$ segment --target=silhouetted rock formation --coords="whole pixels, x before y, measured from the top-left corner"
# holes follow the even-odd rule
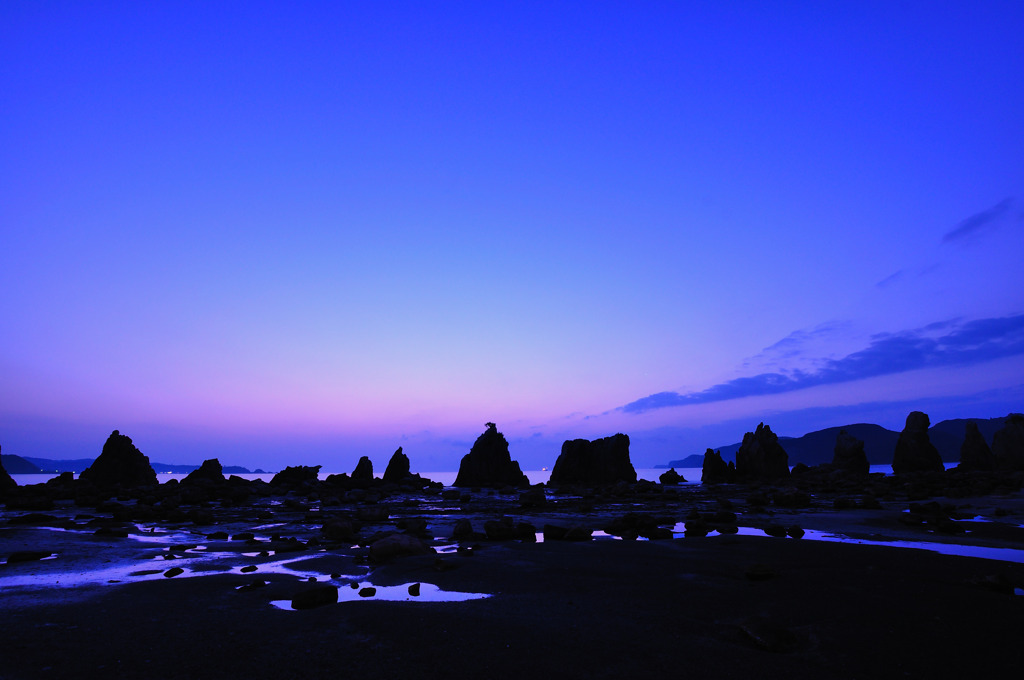
[[[777,436],[761,422],[753,433],[745,433],[742,444],[736,455],[736,477],[742,481],[770,481],[789,477],[788,455],[779,443]]]
[[[392,456],[387,466],[383,476],[383,481],[387,483],[399,483],[411,475],[409,458],[403,452],[402,447],[399,447]]]
[[[849,434],[844,430],[840,430],[837,436],[833,456],[832,465],[838,469],[857,474],[868,474],[871,469],[865,451],[863,441]]]
[[[993,439],[992,452],[996,460],[996,464],[999,469],[1016,470],[1024,470],[1024,415],[1012,413],[1007,416],[1004,426],[994,434]]]
[[[17,483],[5,469],[0,459],[0,495],[2,495],[6,492],[18,487]]]
[[[731,463],[726,463],[719,452],[708,448],[705,453],[702,468],[701,482],[709,484],[728,483],[733,481],[735,473],[735,466]]]
[[[205,460],[199,468],[189,473],[182,483],[192,484],[199,483],[222,483],[226,481],[223,475],[223,469],[217,458]]]
[[[687,480],[673,468],[670,468],[669,470],[659,476],[659,482],[663,485],[676,485]]]
[[[369,482],[373,480],[373,470],[372,463],[367,456],[362,456],[359,460],[351,476],[352,480],[358,482]]]
[[[115,486],[132,487],[158,484],[157,476],[150,464],[148,457],[135,447],[129,437],[120,434],[118,430],[114,430],[105,443],[99,457],[80,474],[80,480],[85,480],[98,487],[108,487]]]
[[[928,416],[922,412],[914,411],[908,415],[905,426],[896,444],[892,466],[894,473],[898,474],[915,472],[934,471],[944,471],[943,461],[937,450],[930,442],[928,432],[930,421]]]
[[[981,433],[976,423],[968,421],[965,426],[965,438],[960,450],[960,460],[958,468],[964,470],[977,470],[990,471],[996,468],[996,458]]]
[[[273,486],[294,486],[306,483],[313,483],[317,481],[320,468],[320,464],[315,466],[289,466],[275,474],[270,483]]]
[[[470,452],[462,458],[455,485],[459,487],[499,487],[504,486],[525,487],[529,486],[528,478],[521,472],[518,462],[512,460],[509,452],[508,443],[504,436],[498,432],[494,423],[487,423],[485,432],[476,440]]]
[[[579,484],[584,485],[610,485],[620,482],[635,483],[637,479],[635,470],[629,459],[629,437],[621,432],[613,436],[590,441],[584,439],[568,440],[563,443],[561,451],[550,476],[550,484],[557,485]]]

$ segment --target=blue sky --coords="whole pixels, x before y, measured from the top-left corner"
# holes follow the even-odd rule
[[[381,467],[400,444],[420,470],[453,469],[488,420],[497,422],[525,467],[551,466],[565,438],[631,434],[633,462],[646,466],[738,440],[763,419],[784,435],[866,419],[898,430],[909,409],[927,406],[932,417],[993,417],[1024,409],[1024,279],[1018,267],[1024,241],[1024,7],[1017,3],[663,3],[361,4],[9,2],[0,9],[0,440],[4,453],[58,458],[95,456],[110,430],[120,429],[156,460],[258,465],[313,464],[348,471],[365,454]]]

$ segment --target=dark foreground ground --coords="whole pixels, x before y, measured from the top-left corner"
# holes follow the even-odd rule
[[[131,500],[89,508],[59,500],[46,515],[8,508],[0,513],[0,582],[0,678],[16,680],[43,678],[590,678],[1018,678],[1024,665],[1024,496],[1018,491],[974,498],[934,499],[930,508],[915,506],[902,490],[885,494],[879,502],[847,503],[824,494],[809,494],[798,509],[783,507],[793,496],[778,489],[767,506],[764,489],[690,487],[664,492],[593,498],[552,494],[538,507],[523,497],[479,491],[432,495],[402,494],[327,507],[299,494],[258,496],[243,505],[208,504],[173,519],[153,518],[153,511]],[[534,525],[580,526],[597,531],[632,513],[650,513],[666,540],[615,540],[608,536],[580,542],[495,540],[476,534],[455,546],[456,521],[470,519],[476,531],[500,516]],[[460,593],[487,593],[491,597],[459,602],[383,601],[379,595],[299,611],[276,608],[271,603],[329,583],[351,596],[351,582],[384,586],[418,583]],[[924,550],[810,540],[822,531],[876,541],[921,541],[1013,550],[1011,561],[942,555]],[[369,563],[375,535],[416,531],[438,552]],[[731,530],[721,525],[707,537],[684,537],[679,525],[711,521],[724,506],[735,510]],[[358,538],[333,540],[322,528],[330,517],[359,521]],[[764,536],[762,528],[797,525],[807,530],[805,538]],[[19,562],[12,557],[25,549],[53,555],[49,560]],[[184,571],[173,578],[162,575],[177,565]],[[259,580],[263,587],[238,590]]]
[[[234,590],[252,577],[229,574],[52,591],[47,597],[4,594],[0,630],[3,678],[238,678],[669,677],[879,678],[1017,677],[1024,659],[1024,597],[994,588],[1003,579],[1024,584],[1023,565],[893,548],[740,536],[645,542],[599,541],[587,543],[493,544],[466,555],[407,557],[375,570],[374,584],[433,583],[445,590],[494,594],[489,599],[447,603],[357,601],[289,612],[269,606],[269,599],[292,597],[295,579],[271,574],[268,587],[246,592]]]

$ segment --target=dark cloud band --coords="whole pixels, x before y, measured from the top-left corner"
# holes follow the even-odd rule
[[[779,394],[821,385],[833,384],[933,367],[973,365],[1005,357],[1024,354],[1024,314],[1013,316],[984,319],[963,323],[952,321],[939,322],[920,329],[875,336],[867,348],[838,359],[828,361],[820,369],[787,373],[766,373],[725,382],[702,391],[683,394],[675,392],[661,392],[633,401],[619,410],[629,413],[641,413],[662,408],[724,401],[746,397]]]

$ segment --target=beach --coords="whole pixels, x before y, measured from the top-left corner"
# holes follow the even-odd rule
[[[546,489],[542,505],[530,505],[519,490],[445,489],[396,490],[365,502],[330,506],[290,490],[256,497],[243,504],[205,503],[174,521],[131,519],[139,501],[113,499],[88,510],[63,500],[44,513],[6,509],[0,515],[0,542],[5,557],[25,550],[48,554],[44,559],[0,565],[0,634],[5,650],[0,676],[6,679],[92,677],[109,674],[123,678],[248,677],[527,677],[542,673],[563,677],[673,676],[702,677],[940,677],[1020,667],[1019,620],[1024,611],[1024,501],[1018,492],[909,501],[893,483],[878,478],[875,489],[893,488],[888,500],[812,492],[805,507],[780,507],[785,490],[737,485],[638,485],[603,491]],[[390,534],[417,537],[430,551],[375,560],[368,545]],[[290,605],[305,590],[336,586],[338,602],[299,611]],[[359,530],[344,541],[324,530],[335,521],[357,522]],[[456,541],[460,520],[468,520],[474,532]],[[929,512],[943,514],[955,527],[932,521]],[[945,545],[948,555],[922,548]]]

